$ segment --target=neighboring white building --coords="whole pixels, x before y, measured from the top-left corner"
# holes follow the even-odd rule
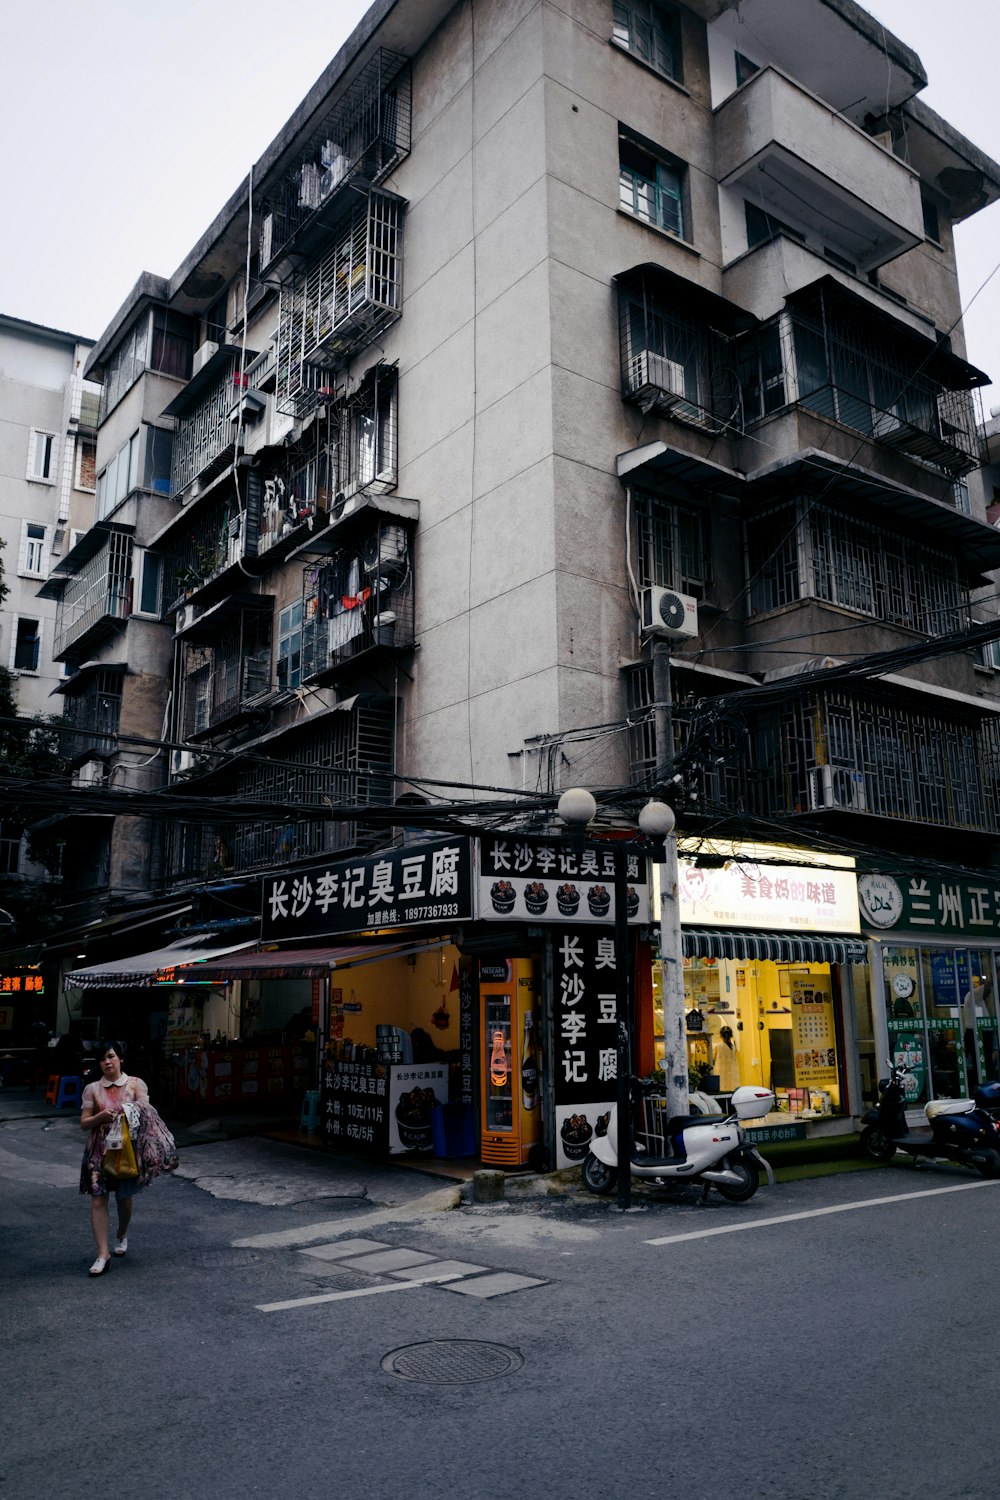
[[[0,663],[15,674],[15,696],[19,711],[25,715],[59,713],[62,704],[49,696],[65,675],[62,666],[53,659],[54,604],[38,597],[38,591],[53,566],[92,525],[94,516],[96,433],[101,388],[83,379],[83,369],[94,342],[75,335],[0,314],[0,537],[5,545],[0,560],[8,593],[0,608]]]

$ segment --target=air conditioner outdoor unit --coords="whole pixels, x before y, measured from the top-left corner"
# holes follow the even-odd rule
[[[397,525],[383,525],[379,531],[366,538],[362,546],[362,561],[366,573],[389,572],[405,568],[407,553],[407,539],[405,529]]]
[[[74,782],[77,787],[93,786],[105,783],[107,776],[107,768],[103,761],[96,760],[88,760],[79,766],[75,773]]]
[[[175,634],[181,634],[193,624],[199,613],[198,608],[192,604],[186,604],[177,609],[175,616]]]
[[[217,342],[205,340],[194,353],[192,361],[192,376],[197,375],[218,351],[219,347]]]
[[[641,598],[641,628],[644,633],[672,639],[691,639],[698,635],[697,601],[693,598],[665,588],[652,587],[643,590]]]
[[[175,749],[170,752],[170,771],[172,776],[178,776],[190,771],[195,767],[195,755],[193,751]]]
[[[809,787],[810,807],[814,809],[844,809],[858,811],[866,811],[866,798],[864,773],[851,767],[821,765],[809,771]]]
[[[683,397],[685,393],[685,374],[683,365],[658,354],[644,350],[633,356],[629,363],[629,390],[634,396],[653,389],[670,396]]]

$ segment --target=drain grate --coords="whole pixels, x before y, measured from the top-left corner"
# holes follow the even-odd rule
[[[403,1347],[386,1354],[381,1361],[382,1370],[401,1378],[417,1382],[447,1384],[468,1383],[497,1378],[517,1370],[524,1362],[518,1350],[501,1345],[476,1341],[449,1340],[426,1342]]]

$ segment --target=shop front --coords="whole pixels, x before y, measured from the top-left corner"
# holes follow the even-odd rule
[[[856,881],[852,862],[779,846],[712,843],[695,853],[681,849],[678,866],[689,1087],[725,1098],[740,1084],[772,1088],[778,1109],[754,1133],[763,1140],[800,1138],[818,1129],[846,1128],[858,1095],[852,996],[856,966],[865,964],[866,947],[861,938]],[[651,1063],[659,1063],[664,1051],[660,964],[652,965]]]
[[[411,1155],[478,1156],[486,1163],[512,1167],[571,1164],[585,1156],[588,1141],[615,1099],[618,971],[615,919],[616,849],[611,845],[571,848],[566,838],[503,834],[429,841],[262,881],[261,943],[218,964],[190,971],[192,982],[224,985],[249,1037],[261,1019],[279,1027],[305,1005],[317,1046],[321,1128],[326,1141],[354,1150]],[[632,849],[624,858],[629,970],[650,921],[646,858]],[[208,1044],[197,1059],[209,1090],[216,1071],[232,1063],[238,1048]],[[648,997],[649,961],[641,982]]]
[[[869,871],[858,878],[859,900],[865,935],[871,943],[870,985],[858,996],[863,1091],[866,1102],[876,1103],[878,1077],[889,1058],[908,1067],[907,1101],[916,1108],[933,1099],[967,1097],[983,1082],[1000,1079],[1000,1026],[997,1003],[1000,948],[1000,882],[972,877],[904,876]]]
[[[649,1010],[650,982],[649,946],[650,894],[647,856],[625,840],[589,841],[582,848],[563,837],[491,835],[478,840],[480,933],[492,934],[493,954],[479,963],[482,1021],[479,1045],[486,1087],[481,1146],[483,1161],[534,1163],[563,1168],[581,1163],[594,1136],[602,1130],[617,1096],[618,1008],[620,993]],[[503,1014],[490,1008],[495,992],[490,981],[504,962],[517,982],[518,1008],[502,1043],[492,1019]],[[531,946],[529,957],[504,958],[504,935],[518,930]],[[616,900],[619,888],[624,894],[628,938],[622,953],[616,938]],[[491,1112],[493,1078],[505,1079]],[[508,1075],[513,1081],[509,1102],[505,1097]]]

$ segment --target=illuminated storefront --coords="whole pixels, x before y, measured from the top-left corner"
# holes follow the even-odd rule
[[[858,993],[859,1040],[865,1098],[874,1100],[878,1075],[889,1056],[910,1068],[908,1101],[919,1106],[931,1099],[965,1097],[982,1082],[1000,1077],[1000,1031],[997,1008],[997,960],[1000,949],[1000,884],[985,878],[902,877],[871,872],[858,877],[859,904],[865,931],[872,941],[870,984]]]
[[[853,861],[778,846],[702,843],[692,850],[681,843],[678,871],[689,1079],[691,1086],[726,1095],[741,1084],[760,1084],[775,1090],[780,1117],[805,1123],[850,1112],[846,1059],[853,1054],[851,967],[865,961]],[[653,1059],[658,1062],[663,1053],[660,965],[653,963]]]

